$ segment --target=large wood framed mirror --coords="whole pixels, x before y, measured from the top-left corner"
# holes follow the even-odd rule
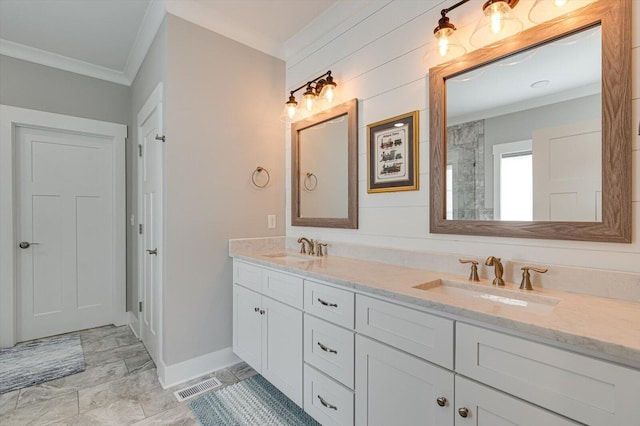
[[[600,0],[585,7],[522,32],[499,43],[469,53],[458,59],[430,69],[430,231],[434,233],[631,243],[631,0]]]
[[[291,125],[291,172],[292,226],[306,226],[356,229],[358,225],[358,156],[357,152],[358,136],[357,99],[353,99],[328,110],[319,113]]]

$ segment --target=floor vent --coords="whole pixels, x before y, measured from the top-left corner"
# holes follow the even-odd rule
[[[173,392],[179,402],[187,400],[221,386],[221,382],[215,378],[211,378],[196,384],[180,390]]]

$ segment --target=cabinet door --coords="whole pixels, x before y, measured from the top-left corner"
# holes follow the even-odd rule
[[[360,335],[356,335],[356,380],[355,384],[356,402],[356,425],[407,426],[421,425],[428,426],[454,426],[453,404],[454,376],[452,372],[436,366],[406,353],[369,339]],[[443,407],[438,404],[438,398],[442,398]]]
[[[260,314],[261,301],[262,297],[261,295],[238,285],[233,285],[233,351],[256,371],[261,372],[262,318]]]
[[[521,400],[472,381],[461,376],[457,375],[455,379],[456,398],[455,403],[456,407],[455,426],[575,426],[579,424]],[[463,413],[464,417],[459,413],[460,409],[467,410]]]
[[[303,366],[302,349],[303,345],[302,336],[302,312],[284,304],[263,296],[262,307],[265,312],[263,316],[262,357],[262,375],[298,405],[302,407],[302,374]]]

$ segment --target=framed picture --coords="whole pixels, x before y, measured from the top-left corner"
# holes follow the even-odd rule
[[[399,116],[367,125],[368,137],[367,149],[368,169],[368,193],[419,190],[418,173],[418,123],[419,111],[414,111]]]

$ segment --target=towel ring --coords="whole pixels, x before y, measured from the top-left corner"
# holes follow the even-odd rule
[[[251,178],[253,184],[258,188],[264,188],[269,184],[270,180],[270,175],[267,169],[260,166],[257,166],[255,170],[253,172]],[[260,172],[265,172],[267,177],[266,182],[262,185],[258,184],[256,181],[256,175],[262,173]]]
[[[307,172],[304,180],[303,183],[304,186],[307,191],[313,191],[316,189],[318,182],[317,176],[311,172]],[[309,183],[313,177],[313,184],[311,188],[308,184],[308,181]]]

